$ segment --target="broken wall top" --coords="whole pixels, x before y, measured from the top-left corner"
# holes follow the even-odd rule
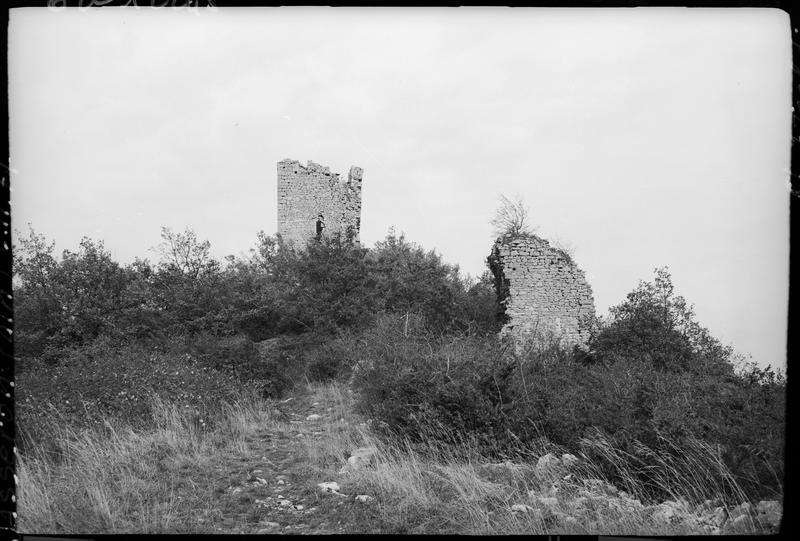
[[[351,234],[357,243],[360,231],[361,199],[363,168],[351,166],[346,180],[342,180],[338,173],[332,173],[329,167],[310,161],[304,166],[297,160],[285,159],[277,163],[278,180],[277,184],[278,196],[278,232],[286,242],[301,248],[309,240],[317,236],[316,226],[318,214],[323,214],[325,227],[322,234],[329,235],[339,233],[345,235]]]
[[[507,320],[502,332],[516,334],[539,332],[551,333],[558,336],[564,345],[586,345],[595,316],[594,302],[591,288],[586,281],[584,272],[577,266],[569,254],[553,246],[546,240],[533,234],[502,237],[496,241],[490,257],[490,266],[495,276],[500,300],[504,307]]]

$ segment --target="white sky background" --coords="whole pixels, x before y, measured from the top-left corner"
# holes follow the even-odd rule
[[[788,283],[791,104],[791,36],[788,14],[770,9],[370,9],[288,8],[157,10],[130,7],[93,10],[12,9],[8,41],[13,227],[27,236],[27,222],[63,249],[76,250],[82,235],[103,241],[122,264],[138,256],[155,260],[161,225],[182,231],[187,225],[211,242],[215,256],[242,255],[255,245],[257,230],[276,231],[276,162],[285,158],[318,162],[345,176],[351,164],[364,167],[362,241],[370,247],[392,227],[472,275],[480,275],[493,240],[489,223],[500,194],[521,194],[529,204],[540,235],[569,244],[592,286],[599,315],[622,300],[641,280],[652,280],[654,267],[669,265],[677,292],[695,305],[698,320],[723,341],[762,364],[785,366]]]

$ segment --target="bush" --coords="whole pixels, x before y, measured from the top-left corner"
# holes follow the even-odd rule
[[[383,314],[372,329],[364,334],[353,354],[353,386],[358,392],[357,409],[381,423],[386,433],[417,441],[433,438],[448,440],[461,434],[469,434],[488,448],[495,448],[497,438],[504,438],[504,417],[500,411],[507,405],[506,387],[511,368],[503,359],[502,350],[496,339],[465,334],[438,336],[425,328],[424,319],[418,315],[401,315]]]
[[[262,289],[258,303],[237,317],[237,327],[253,337],[265,338],[287,333],[309,331],[332,335],[345,330],[356,331],[368,328],[379,312],[418,313],[422,315],[428,328],[437,331],[476,329],[492,331],[496,329],[496,302],[494,294],[485,279],[470,288],[455,266],[445,264],[437,254],[391,233],[371,250],[354,246],[349,239],[334,235],[310,241],[303,251],[294,251],[279,240],[261,235],[255,262],[270,276],[270,286]]]
[[[42,355],[46,350],[52,351],[90,341],[102,335],[120,337],[124,335],[122,321],[130,303],[125,293],[132,279],[132,274],[112,260],[102,243],[83,238],[78,252],[63,251],[61,260],[57,261],[52,254],[54,246],[31,229],[29,239],[22,239],[14,254],[15,292],[15,325],[21,336],[17,341],[17,354],[23,356]]]
[[[236,335],[228,337],[222,337],[210,335],[195,335],[186,338],[187,344],[186,349],[196,355],[200,363],[216,370],[233,376],[244,385],[257,385],[265,397],[280,397],[290,386],[290,381],[287,375],[285,359],[279,355],[262,354],[254,342],[242,335]]]
[[[254,343],[245,336],[237,335],[226,337],[221,337],[210,335],[193,335],[185,337],[186,343],[185,350],[195,355],[206,365],[220,371],[225,370],[235,373],[247,373],[249,367],[256,365],[260,359],[258,351]]]
[[[322,382],[341,378],[350,375],[352,352],[358,341],[352,336],[344,335],[332,339],[326,340],[320,345],[304,352],[305,369],[308,380],[314,382]]]
[[[466,285],[459,274],[458,266],[446,265],[434,251],[425,251],[422,247],[407,241],[403,235],[397,236],[391,231],[384,240],[376,243],[375,248],[368,253],[369,270],[374,286],[374,295],[379,301],[375,309],[397,313],[418,313],[423,317],[426,327],[436,331],[464,330],[469,326],[470,316],[465,308],[467,292]]]
[[[91,424],[106,414],[146,423],[142,399],[154,394],[201,411],[208,405],[235,397],[243,384],[276,398],[296,383],[351,377],[361,411],[376,420],[386,434],[416,441],[470,442],[489,454],[506,455],[540,449],[542,440],[574,451],[600,430],[611,447],[631,458],[628,474],[656,493],[664,485],[650,475],[653,463],[679,460],[681,445],[697,441],[714,448],[740,484],[756,496],[779,490],[782,475],[785,380],[770,369],[734,365],[735,355],[695,321],[692,309],[675,293],[667,269],[657,270],[653,283],[642,283],[611,311],[611,320],[597,329],[586,352],[565,351],[547,337],[537,337],[527,346],[513,348],[495,335],[503,316],[488,272],[472,284],[438,256],[391,233],[370,251],[336,235],[309,242],[305,250],[297,251],[262,233],[250,260],[229,259],[226,268],[209,258],[209,246],[189,231],[178,235],[164,229],[161,260],[155,268],[143,260],[123,268],[112,260],[101,244],[84,238],[77,253],[65,252],[59,261],[52,254],[53,246],[33,232],[15,251],[15,314],[21,427],[24,437],[47,437],[46,417]],[[620,469],[608,460],[609,474]]]
[[[263,295],[262,299],[263,305],[233,315],[232,325],[236,332],[243,334],[252,340],[258,342],[283,335],[295,335],[308,331],[309,327],[300,318],[297,308],[278,299],[272,302],[267,301],[267,295]]]
[[[254,314],[262,318],[276,333],[298,329],[333,334],[341,328],[362,326],[368,324],[374,312],[373,306],[376,301],[366,267],[365,250],[339,235],[330,235],[318,240],[310,240],[304,250],[296,251],[282,243],[281,239],[274,240],[269,237],[261,237],[262,246],[259,251],[263,258],[262,265],[274,286],[264,291]]]
[[[47,441],[48,419],[57,418],[72,426],[79,427],[93,426],[108,418],[122,419],[134,426],[140,426],[150,419],[147,404],[156,396],[197,411],[200,416],[222,401],[232,402],[240,395],[241,383],[231,376],[197,362],[190,354],[157,350],[139,345],[122,346],[107,339],[100,339],[88,345],[73,349],[62,363],[54,366],[33,360],[28,361],[28,367],[17,376],[17,396],[18,426],[22,442]]]
[[[189,335],[227,337],[241,333],[256,341],[309,332],[330,336],[368,328],[381,310],[423,313],[428,327],[436,331],[459,330],[490,332],[496,330],[496,301],[486,279],[471,285],[459,275],[458,268],[442,262],[440,256],[391,233],[371,250],[354,245],[351,238],[333,235],[310,241],[304,250],[296,251],[278,239],[259,233],[259,243],[249,259],[228,258],[225,267],[210,257],[210,243],[199,240],[192,230],[176,233],[164,227],[159,251],[162,259],[154,266],[144,259],[123,267],[113,261],[101,242],[83,239],[78,252],[65,251],[60,260],[53,256],[54,245],[32,231],[14,250],[16,336],[17,354],[22,357],[47,357],[57,363],[71,347],[101,337],[134,341],[167,340]]]
[[[723,459],[741,485],[754,494],[767,494],[778,489],[783,469],[783,435],[785,400],[785,381],[770,368],[760,370],[752,364],[735,373],[735,357],[732,348],[722,345],[694,319],[694,313],[683,298],[676,295],[667,269],[657,269],[654,282],[643,282],[618,306],[611,308],[611,319],[590,342],[590,360],[608,367],[595,372],[600,378],[596,385],[588,386],[589,396],[610,411],[616,411],[614,423],[603,423],[591,418],[592,425],[608,429],[619,444],[638,440],[658,449],[664,441],[682,442],[694,437],[721,447]]]
[[[724,346],[694,319],[694,313],[683,297],[674,294],[674,288],[667,268],[656,269],[653,282],[640,282],[621,304],[610,308],[611,320],[591,339],[589,344],[593,359],[609,366],[617,361],[649,364],[659,371],[674,371],[698,374],[712,372],[719,375],[732,373],[733,349]]]
[[[376,421],[388,437],[418,441],[458,442],[467,439],[488,455],[526,455],[540,449],[543,442],[580,453],[584,441],[594,441],[599,430],[618,455],[627,457],[625,471],[619,470],[619,461],[596,459],[607,467],[603,474],[622,483],[636,482],[641,494],[654,499],[669,497],[663,477],[653,476],[654,467],[666,464],[683,475],[692,469],[688,457],[681,456],[682,450],[698,444],[714,451],[723,465],[713,471],[731,472],[737,484],[753,497],[772,497],[779,492],[783,468],[782,436],[785,383],[770,371],[754,372],[752,367],[737,375],[730,372],[697,374],[679,370],[666,370],[651,362],[636,362],[623,356],[611,364],[591,364],[542,336],[526,347],[511,348],[496,338],[465,335],[434,335],[415,317],[385,315],[362,336],[352,354],[354,389],[358,391],[357,408]]]

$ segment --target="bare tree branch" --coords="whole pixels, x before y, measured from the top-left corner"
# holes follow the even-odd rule
[[[529,219],[530,210],[520,195],[516,194],[512,199],[504,195],[500,195],[499,200],[499,206],[490,222],[493,228],[493,233],[496,237],[500,237],[508,235],[520,235],[533,234],[536,228],[531,226]]]

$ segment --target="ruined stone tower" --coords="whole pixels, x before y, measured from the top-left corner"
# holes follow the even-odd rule
[[[344,235],[352,234],[355,242],[359,242],[361,207],[362,181],[363,171],[360,167],[352,166],[346,181],[340,180],[339,174],[331,173],[329,167],[325,167],[310,161],[304,166],[298,161],[286,159],[277,163],[278,226],[277,230],[284,240],[298,248],[302,248],[308,240],[316,237],[316,224],[318,215],[323,214],[325,224],[324,235],[331,235],[337,233]]]
[[[488,259],[490,267],[494,275],[499,299],[505,310],[507,321],[501,332],[517,336],[536,331],[555,334],[564,346],[586,345],[595,315],[593,296],[584,274],[566,253],[550,246],[549,242],[534,235],[522,235],[498,239]]]

